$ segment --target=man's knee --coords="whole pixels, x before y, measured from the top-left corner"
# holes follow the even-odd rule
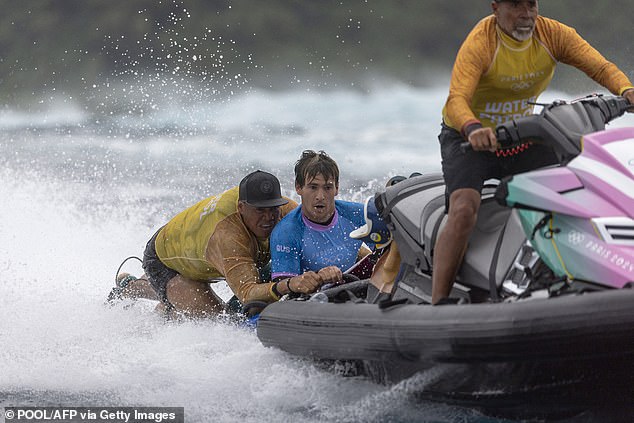
[[[448,216],[449,221],[454,224],[465,229],[472,229],[476,222],[480,203],[480,195],[476,190],[468,189],[460,189],[451,194],[450,200],[450,204]]]

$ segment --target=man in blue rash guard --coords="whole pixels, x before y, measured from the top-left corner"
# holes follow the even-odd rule
[[[348,233],[365,224],[363,204],[336,200],[339,184],[339,170],[335,161],[322,151],[305,150],[295,165],[295,186],[297,194],[301,197],[301,206],[295,209],[279,222],[272,233],[270,241],[271,249],[272,279],[287,284],[290,292],[295,292],[294,286],[306,279],[310,279],[322,285],[341,282],[343,278],[343,272],[370,252],[360,241],[350,237]]]

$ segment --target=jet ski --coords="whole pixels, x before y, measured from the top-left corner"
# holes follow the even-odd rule
[[[539,114],[518,118],[496,127],[499,142],[508,147],[529,141],[551,146],[560,164],[486,183],[476,226],[447,305],[430,305],[433,249],[437,236],[446,220],[443,176],[435,173],[399,178],[365,202],[366,225],[350,234],[374,246],[377,259],[371,278],[340,284],[307,297],[285,298],[264,308],[257,322],[257,336],[265,346],[278,348],[291,354],[330,363],[353,363],[361,374],[387,385],[417,379],[417,397],[503,409],[522,408],[528,403],[552,410],[610,403],[634,404],[634,140],[634,127],[606,129],[606,124],[633,107],[623,97],[594,95],[570,102],[558,101],[543,105]]]

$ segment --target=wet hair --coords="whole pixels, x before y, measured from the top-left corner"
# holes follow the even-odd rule
[[[316,152],[312,150],[304,150],[299,159],[295,164],[294,170],[295,174],[295,182],[296,186],[303,187],[307,180],[310,181],[320,174],[327,180],[333,179],[337,188],[339,185],[339,169],[336,163],[328,154],[323,151]]]

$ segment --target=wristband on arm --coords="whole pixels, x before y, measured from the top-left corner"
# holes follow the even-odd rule
[[[295,294],[296,292],[291,289],[290,284],[291,278],[288,278],[286,279],[287,289],[290,294]]]
[[[270,293],[273,298],[277,301],[281,298],[281,294],[279,292],[277,288],[277,286],[279,282],[273,282],[270,288]]]
[[[473,122],[464,127],[463,131],[465,139],[469,140],[468,139],[470,134],[474,131],[483,127],[483,125],[479,122]]]

